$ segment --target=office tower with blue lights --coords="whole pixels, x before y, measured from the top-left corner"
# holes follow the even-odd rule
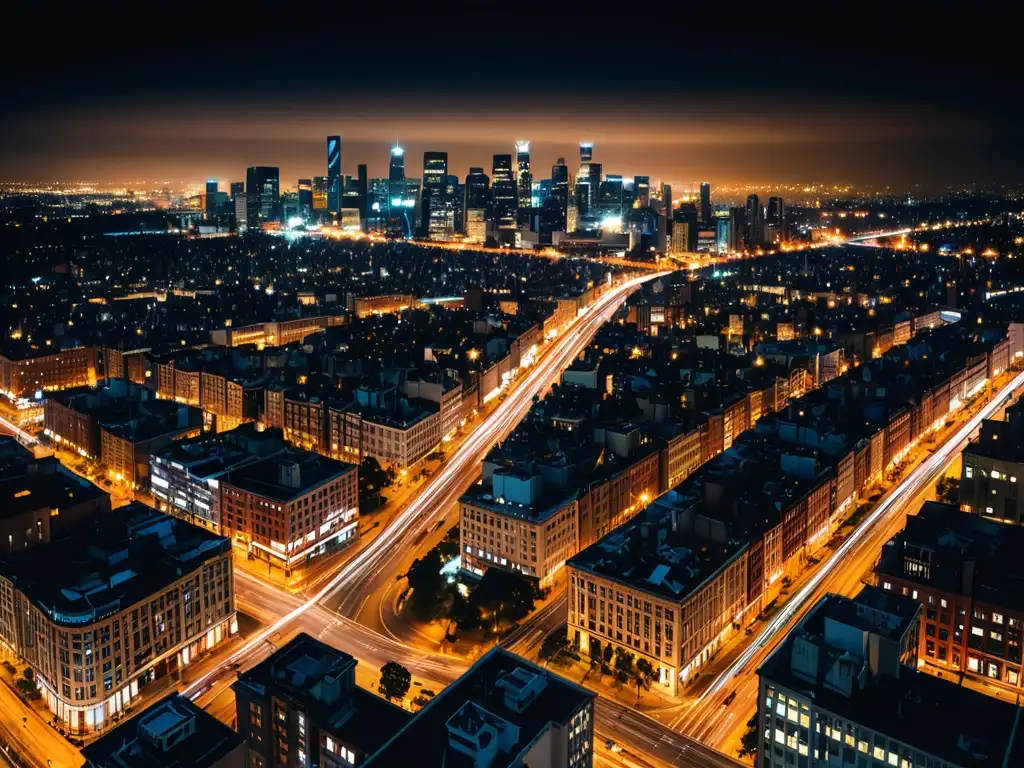
[[[205,203],[204,207],[207,218],[211,217],[215,214],[217,195],[219,187],[218,181],[214,179],[212,180],[207,180],[205,186]]]
[[[264,166],[255,166],[247,168],[246,186],[247,208],[247,224],[249,228],[257,228],[264,223],[280,221],[281,209],[279,171],[278,167]]]
[[[530,151],[530,141],[518,141],[515,146],[516,150],[517,205],[520,210],[525,210],[532,207],[532,178]]]
[[[298,197],[299,214],[303,219],[307,221],[311,219],[313,214],[313,188],[311,179],[298,179],[297,187]]]
[[[498,226],[515,225],[517,218],[517,192],[513,173],[512,154],[494,154],[492,165],[491,219]]]
[[[758,195],[752,194],[747,197],[746,206],[746,240],[748,248],[753,249],[761,246],[764,242],[764,213]]]
[[[713,222],[711,200],[711,186],[709,182],[702,182],[700,185],[700,222],[703,226],[708,227],[712,226]]]
[[[327,210],[333,215],[337,215],[341,208],[342,185],[341,170],[341,136],[328,136],[326,141],[327,157],[327,169],[328,191]]]

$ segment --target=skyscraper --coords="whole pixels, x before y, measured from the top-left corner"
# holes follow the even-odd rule
[[[609,174],[607,178],[601,182],[598,188],[598,211],[602,222],[612,219],[621,219],[623,212],[623,182],[620,175]]]
[[[341,136],[328,136],[326,142],[327,158],[328,198],[327,209],[333,215],[337,215],[341,207],[342,184],[341,173]]]
[[[594,145],[593,142],[580,142],[579,149],[580,147],[580,163],[587,163],[591,161],[593,156],[593,149]]]
[[[729,220],[727,240],[727,250],[732,253],[737,253],[742,250],[746,233],[746,221],[745,212],[743,207],[734,206],[729,208]]]
[[[787,239],[786,222],[786,211],[783,197],[773,196],[768,199],[766,222],[772,230],[771,242],[783,241]]]
[[[530,152],[530,141],[517,141],[516,146],[516,159],[517,205],[520,210],[530,209],[532,203],[532,178]]]
[[[278,167],[262,166],[247,167],[246,185],[247,207],[247,226],[255,229],[265,222],[279,221],[281,216],[279,172]]]
[[[513,177],[512,158],[511,154],[494,154],[492,168],[491,217],[498,226],[515,224],[517,217],[517,191]]]
[[[485,220],[490,197],[489,178],[481,167],[471,167],[465,181],[463,208],[465,222],[477,222]],[[476,212],[470,216],[470,211]]]
[[[359,205],[361,221],[365,223],[367,216],[368,184],[368,169],[366,164],[358,164],[356,185],[359,195]]]
[[[447,193],[448,169],[448,152],[428,151],[424,153],[421,193],[421,212],[420,225],[424,234],[432,239],[448,239],[453,231],[453,213]]]
[[[707,227],[711,226],[712,222],[711,194],[711,186],[709,182],[702,182],[700,186],[700,220],[701,224]]]
[[[326,176],[315,176],[312,180],[312,198],[314,211],[327,211],[328,182]]]
[[[239,182],[231,182],[230,187],[230,197],[232,201],[236,201],[238,194],[244,194],[245,190],[245,184],[243,180]]]
[[[299,179],[297,187],[298,193],[299,214],[303,219],[308,221],[312,218],[313,210],[313,189],[311,179]]]
[[[746,203],[746,238],[748,248],[753,249],[762,245],[764,241],[764,213],[757,194],[752,194],[748,196]]]
[[[216,202],[219,185],[217,180],[206,180],[205,191],[205,211],[207,218],[212,217],[215,213]]]
[[[569,200],[569,173],[564,158],[559,157],[551,172],[551,179],[552,185],[551,198],[555,200],[560,211],[557,231],[566,231],[567,217],[567,211]]]
[[[397,145],[392,148],[389,164],[389,198],[388,202],[390,206],[394,206],[393,200],[403,200],[406,196],[406,191],[404,157],[404,149]]]
[[[650,176],[634,176],[634,184],[633,197],[639,207],[647,207],[650,202]]]

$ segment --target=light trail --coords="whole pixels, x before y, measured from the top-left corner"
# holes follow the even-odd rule
[[[314,595],[260,631],[220,664],[190,684],[184,691],[185,695],[195,699],[211,680],[233,664],[249,655],[267,639],[343,587],[350,586],[359,579],[365,580],[369,571],[376,573],[385,565],[389,550],[396,548],[396,539],[415,534],[433,522],[431,513],[446,512],[442,505],[435,505],[436,497],[451,493],[450,484],[458,481],[466,469],[480,460],[480,455],[494,444],[496,437],[511,428],[530,408],[533,397],[558,375],[579,353],[578,345],[581,338],[589,342],[590,336],[614,313],[630,293],[645,282],[668,273],[655,273],[631,279],[605,293],[555,341],[554,346],[531,370],[521,385],[467,439],[440,472],[394,520],[385,531],[351,559]]]
[[[768,645],[813,594],[824,579],[837,568],[841,566],[844,559],[880,519],[907,499],[917,494],[937,470],[943,468],[950,458],[980,425],[982,420],[989,418],[1019,388],[1024,385],[1024,373],[1020,373],[1012,380],[954,435],[905,478],[847,538],[839,548],[824,562],[810,579],[762,630],[755,640],[743,652],[699,697],[701,702],[722,689],[753,660],[757,653]]]

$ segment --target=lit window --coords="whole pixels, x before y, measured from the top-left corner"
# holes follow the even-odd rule
[[[916,589],[912,591],[912,599],[917,600],[918,598],[918,592]]]
[[[993,623],[999,624],[1003,624],[1003,615],[999,613],[993,613],[991,619]]]
[[[968,480],[969,479],[973,478],[973,467],[969,466],[968,466],[966,467],[965,468],[965,476]]]
[[[899,758],[897,754],[891,751],[888,756],[888,761],[889,765],[893,766],[897,766],[899,762]]]
[[[976,636],[984,636],[984,631],[980,627],[974,626],[971,629],[971,633]]]
[[[994,631],[990,631],[990,639],[997,641],[1002,641],[1002,634],[998,632]]]
[[[1010,478],[1010,482],[1012,483],[1016,483],[1017,479],[1015,476],[1011,476]]]
[[[978,658],[969,655],[968,660],[968,667],[969,671],[975,672],[979,672],[979,662]]]
[[[891,590],[893,585],[889,582],[884,582],[882,587],[886,590]]]
[[[993,470],[991,474],[992,479],[996,480],[1000,479],[1000,474],[997,470]]]
[[[880,761],[885,759],[885,750],[878,746],[874,746],[872,754],[875,759]]]
[[[942,608],[947,608],[948,604],[946,599],[940,599],[940,604]]]
[[[867,754],[868,750],[868,743],[865,741],[858,741],[857,746],[859,752]]]

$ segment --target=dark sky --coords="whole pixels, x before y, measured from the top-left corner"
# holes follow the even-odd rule
[[[451,171],[463,176],[470,165],[488,166],[494,152],[511,152],[515,139],[531,139],[536,178],[561,154],[575,167],[578,140],[591,139],[607,172],[648,175],[684,186],[695,181],[781,183],[817,181],[931,190],[952,184],[1021,182],[1024,158],[1018,148],[1024,116],[1021,67],[1008,17],[961,5],[798,6],[786,3],[727,4],[588,2],[553,12],[549,3],[341,3],[136,3],[108,11],[103,4],[18,4],[1,67],[0,180],[187,181],[243,179],[247,164],[280,165],[284,187],[299,177],[324,174],[323,136],[341,133],[345,174],[366,161],[371,175],[385,174],[389,147],[396,139],[407,148],[407,173],[418,176],[423,149],[448,150]]]

